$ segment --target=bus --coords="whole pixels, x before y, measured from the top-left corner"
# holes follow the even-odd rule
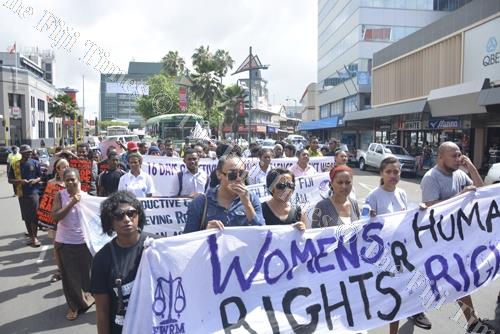
[[[167,114],[158,116],[151,118],[146,121],[146,133],[154,138],[163,140],[170,139],[177,144],[182,143],[186,137],[201,139],[202,136],[196,134],[194,130],[200,128],[206,130],[208,127],[202,116],[194,114],[186,113],[184,114]],[[208,131],[208,136],[210,135]]]
[[[130,132],[127,126],[121,126],[115,125],[117,126],[108,126],[106,129],[107,135],[110,136],[121,135],[125,135],[130,134]]]

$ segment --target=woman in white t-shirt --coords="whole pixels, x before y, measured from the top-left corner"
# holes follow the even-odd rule
[[[383,160],[380,167],[381,185],[370,192],[365,201],[371,208],[370,215],[373,216],[407,210],[408,207],[406,191],[396,186],[400,182],[401,166],[399,161],[395,156],[390,156]],[[411,317],[414,321],[415,325],[421,328],[427,329],[431,329],[431,323],[424,313],[419,313]],[[395,321],[390,324],[390,334],[397,334],[399,325],[399,321]]]

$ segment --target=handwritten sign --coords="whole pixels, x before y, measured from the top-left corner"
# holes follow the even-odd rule
[[[64,187],[56,183],[48,183],[46,187],[43,195],[40,201],[38,211],[37,209],[37,214],[39,222],[38,224],[52,229],[56,229],[56,222],[53,221],[52,214],[53,202],[56,195],[58,191],[64,189]]]
[[[69,163],[71,168],[75,168],[79,170],[81,186],[81,190],[87,192],[89,192],[92,188],[92,167],[93,161],[89,160],[71,159]]]

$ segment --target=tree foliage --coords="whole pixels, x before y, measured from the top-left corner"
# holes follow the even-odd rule
[[[205,47],[203,45],[197,48],[192,56],[192,62],[195,72],[191,74],[191,79],[193,83],[193,91],[200,99],[204,103],[205,109],[205,116],[210,122],[210,113],[216,102],[222,98],[223,86],[221,82],[221,79],[227,72],[233,66],[234,62],[227,51],[218,49],[213,55],[209,50],[209,46]]]
[[[175,77],[183,75],[185,67],[185,62],[183,58],[179,56],[178,51],[169,51],[162,59],[163,66],[162,69],[162,73],[170,77]]]
[[[137,101],[136,111],[146,120],[152,117],[165,114],[185,113],[183,112],[199,114],[203,109],[203,104],[197,100],[194,94],[189,94],[189,88],[188,91],[188,106],[186,110],[182,111],[179,106],[179,87],[175,82],[175,78],[166,76],[163,74],[153,76],[148,82],[149,88],[149,95],[140,97]]]
[[[59,94],[55,99],[51,100],[48,104],[48,112],[50,118],[73,118],[74,115],[78,108],[77,104],[72,99],[69,95],[65,94]]]

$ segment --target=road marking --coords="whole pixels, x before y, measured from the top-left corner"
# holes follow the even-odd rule
[[[372,191],[374,188],[367,185],[363,183],[359,182],[358,184],[369,191]]]
[[[49,247],[48,245],[43,245],[45,246],[42,246],[40,254],[36,262],[37,264],[42,263],[45,257],[46,251],[47,251]]]

